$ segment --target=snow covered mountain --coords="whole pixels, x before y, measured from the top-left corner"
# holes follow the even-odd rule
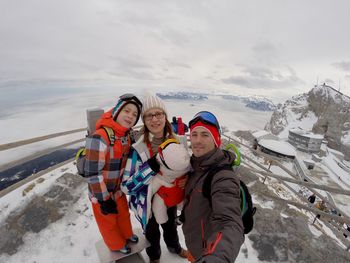
[[[288,100],[283,104],[279,104],[277,108],[272,115],[270,121],[265,127],[265,129],[282,138],[287,138],[289,129],[299,127],[306,130],[310,130],[315,133],[324,135],[328,142],[328,146],[344,153],[346,159],[350,159],[350,98],[342,93],[327,85],[322,85],[316,86],[307,93],[302,94],[295,96]]]
[[[277,108],[272,101],[266,98],[258,96],[251,96],[245,97],[247,96],[225,95],[215,95],[204,93],[181,92],[170,92],[166,93],[157,93],[157,95],[163,99],[175,99],[182,100],[199,101],[208,100],[208,96],[216,96],[220,97],[225,100],[230,100],[243,103],[247,107],[259,111],[273,111]]]
[[[242,96],[226,95],[221,96],[225,99],[233,100],[237,100],[242,102],[245,103],[245,106],[252,109],[260,111],[274,111],[276,108],[275,104],[270,100],[268,98],[257,96],[252,96],[246,97]]]
[[[158,96],[163,99],[176,99],[185,100],[196,101],[207,100],[208,98],[209,97],[205,94],[198,93],[184,92],[170,92],[168,93],[157,93]]]

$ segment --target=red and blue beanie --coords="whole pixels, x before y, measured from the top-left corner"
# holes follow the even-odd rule
[[[220,134],[217,128],[213,125],[208,124],[204,123],[200,120],[198,121],[190,127],[190,135],[192,139],[192,132],[198,127],[202,127],[205,129],[211,134],[213,140],[217,148],[218,147],[221,145],[221,139]]]

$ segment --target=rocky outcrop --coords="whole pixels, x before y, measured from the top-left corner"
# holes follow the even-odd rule
[[[350,159],[350,98],[338,91],[327,85],[323,84],[315,87],[307,93],[296,96],[282,104],[278,105],[277,110],[273,113],[269,123],[266,125],[265,129],[271,131],[273,134],[278,135],[292,128],[300,127],[307,130],[310,130],[315,133],[324,135],[329,147],[335,149],[344,153],[346,159]]]
[[[270,122],[266,125],[265,129],[276,135],[280,134],[290,123],[299,121],[306,117],[309,109],[307,103],[306,98],[307,100],[307,93],[295,96],[288,100],[283,104],[278,104],[276,109],[273,113],[271,117]]]
[[[328,146],[339,151],[343,152],[348,160],[350,157],[350,145],[343,142],[343,137],[350,132],[350,98],[328,86],[323,86],[323,85],[313,89],[309,92],[308,101],[310,109],[313,111],[318,118],[316,122],[313,126],[312,131],[316,133],[324,134],[325,138],[328,142]]]

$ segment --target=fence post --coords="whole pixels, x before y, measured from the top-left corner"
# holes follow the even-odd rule
[[[267,179],[267,175],[265,175],[265,177],[262,183],[264,184],[266,179]]]

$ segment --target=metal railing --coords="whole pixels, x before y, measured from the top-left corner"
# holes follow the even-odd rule
[[[45,140],[54,138],[71,134],[79,132],[86,131],[86,128],[80,128],[74,130],[62,132],[46,135],[33,138],[19,141],[8,143],[0,145],[0,151],[2,151],[18,147],[30,144],[37,142],[43,141]]]
[[[227,139],[229,143],[233,142],[235,144],[246,148],[253,153],[278,166],[295,179],[275,174],[265,167],[251,158],[241,153],[242,159],[242,164],[248,169],[257,175],[261,174],[261,176],[274,178],[284,184],[285,186],[303,199],[306,198],[293,190],[287,183],[292,183],[307,187],[312,192],[316,194],[319,198],[323,200],[331,207],[342,213],[342,217],[330,215],[316,209],[288,200],[283,200],[287,203],[291,204],[312,212],[324,215],[337,221],[346,222],[350,225],[350,218],[342,211],[333,204],[331,203],[315,190],[316,189],[339,194],[348,195],[350,196],[350,191],[348,190],[310,183],[297,179],[299,176],[288,170],[280,161],[290,161],[289,159],[277,158],[261,152],[252,148],[252,147],[241,142],[230,136],[223,134],[222,137]],[[0,151],[4,151],[18,147],[46,140],[80,132],[86,131],[86,127],[52,134],[0,145]],[[7,163],[7,164],[0,166],[0,171],[8,169],[14,166],[48,154],[60,149],[82,142],[86,139],[84,138],[72,141],[44,150],[31,155],[16,161]],[[0,192],[0,197],[13,190],[19,186],[30,181],[47,172],[47,170],[45,170],[36,175],[30,176],[23,180],[5,189]],[[73,160],[71,159],[56,165],[53,167],[57,168]],[[137,126],[136,129],[138,129],[142,126]],[[186,134],[187,139],[190,134]],[[252,166],[255,165],[258,169]]]

